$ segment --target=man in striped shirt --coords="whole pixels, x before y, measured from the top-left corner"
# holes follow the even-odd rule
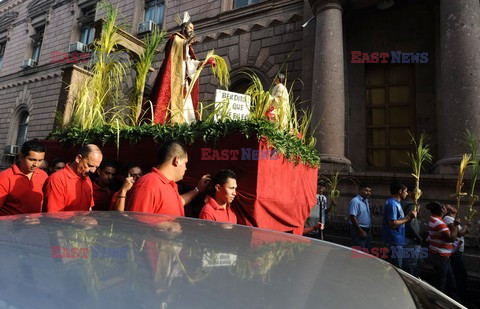
[[[430,244],[429,247],[429,259],[434,268],[435,279],[434,286],[441,291],[452,297],[454,296],[455,286],[455,281],[453,272],[450,263],[450,257],[453,247],[453,242],[457,237],[459,221],[455,221],[447,226],[442,218],[447,212],[446,206],[436,201],[428,203],[426,207],[431,211],[431,215],[428,226],[429,232],[428,240]]]

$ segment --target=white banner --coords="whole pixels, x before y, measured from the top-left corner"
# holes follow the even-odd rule
[[[251,100],[250,96],[238,93],[217,89],[215,99],[215,108],[218,112],[215,116],[215,121],[221,118],[222,114],[228,118],[235,120],[239,120],[248,119],[250,112],[250,104]],[[222,104],[228,104],[228,106],[224,109],[219,106]]]

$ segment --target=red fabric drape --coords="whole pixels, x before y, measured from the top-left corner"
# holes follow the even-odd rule
[[[247,155],[242,156],[242,152],[258,150],[262,151],[269,150],[264,140],[259,143],[255,137],[247,138],[240,134],[233,134],[226,137],[215,146],[211,143],[196,142],[188,147],[189,161],[183,183],[194,188],[202,175],[209,173],[213,177],[220,169],[227,168],[232,169],[237,175],[238,192],[232,206],[238,217],[239,223],[247,225],[287,232],[291,232],[302,235],[304,223],[316,201],[317,169],[309,167],[301,163],[296,166],[279,155],[277,159],[245,160]],[[119,160],[124,163],[133,160],[141,161],[145,171],[149,171],[151,167],[155,165],[156,157],[159,146],[150,139],[145,139],[134,145],[123,143],[120,148],[120,155]],[[47,160],[60,156],[70,160],[74,157],[75,149],[61,147],[57,142],[47,141]],[[115,144],[102,147],[104,158],[115,159],[117,150]],[[229,150],[228,158],[219,156],[218,161],[214,154],[216,150],[220,155],[222,150]],[[230,154],[236,151],[238,152],[236,161]],[[211,156],[205,156],[208,151]],[[209,158],[214,160],[205,160]]]

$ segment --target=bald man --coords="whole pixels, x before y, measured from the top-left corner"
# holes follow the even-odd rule
[[[205,190],[210,180],[210,175],[204,175],[195,189],[182,195],[179,195],[176,182],[183,179],[187,167],[188,157],[185,145],[177,141],[172,140],[164,143],[159,150],[156,167],[152,168],[152,171],[139,179],[134,185],[127,204],[127,211],[144,212],[177,216],[185,216],[184,206],[194,199],[197,195]]]
[[[92,183],[89,176],[94,173],[99,166],[103,158],[101,150],[95,144],[90,144],[82,147],[77,153],[73,162],[65,166],[65,168],[51,175],[47,180],[44,187],[45,200],[43,209],[47,212],[74,211],[89,211],[94,204]]]

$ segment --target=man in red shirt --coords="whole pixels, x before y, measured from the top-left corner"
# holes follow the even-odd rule
[[[199,193],[204,191],[210,180],[210,175],[204,175],[195,189],[182,195],[179,195],[176,182],[182,180],[186,170],[186,165],[188,161],[187,151],[185,145],[177,141],[167,141],[160,148],[157,161],[157,166],[153,168],[151,172],[140,178],[134,185],[129,196],[126,210],[140,212],[145,212],[178,216],[185,216],[184,206],[194,199]]]
[[[110,208],[110,206],[114,192],[109,187],[116,173],[117,169],[117,165],[114,161],[108,160],[104,160],[100,165],[97,171],[97,176],[93,183],[93,191],[94,203],[95,207],[93,209],[97,211],[108,211]]]
[[[51,175],[47,180],[44,187],[45,199],[45,210],[48,212],[73,211],[88,211],[94,204],[92,182],[88,176],[94,173],[100,164],[103,157],[100,149],[96,145],[90,144],[82,147],[78,152],[73,162],[69,164],[63,169]]]
[[[19,163],[15,163],[9,168],[0,173],[0,216],[12,215],[30,213],[37,213],[42,211],[43,195],[42,188],[48,176],[44,171],[39,168],[45,156],[46,148],[44,144],[37,140],[26,141],[22,146]]]
[[[229,169],[223,169],[218,172],[213,181],[215,189],[215,197],[213,198],[207,195],[207,202],[200,212],[199,218],[209,220],[237,224],[237,218],[235,214],[231,209],[230,205],[236,195],[237,182],[235,173]]]

